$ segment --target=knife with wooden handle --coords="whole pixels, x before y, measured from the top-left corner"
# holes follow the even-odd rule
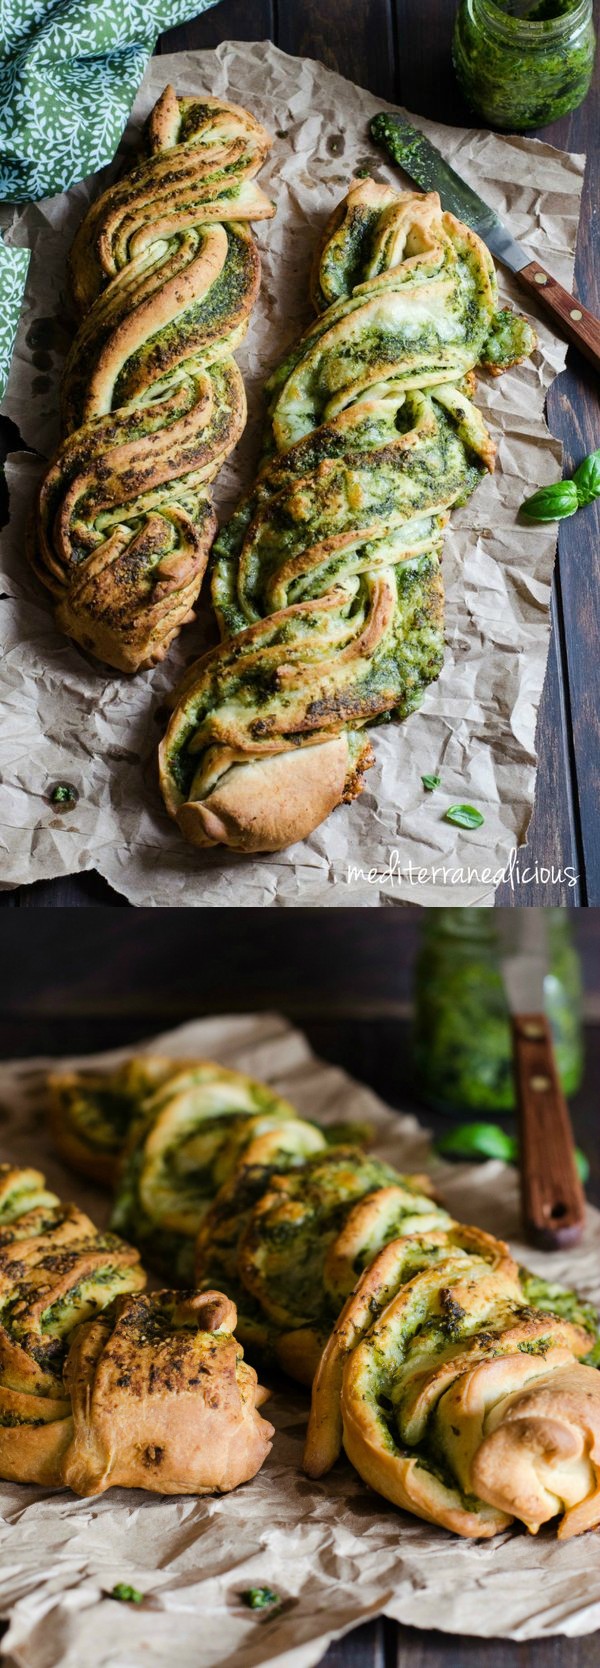
[[[558,1078],[551,1030],[544,1011],[544,976],[547,970],[547,925],[543,908],[499,911],[498,929],[501,945],[501,966],[511,1017],[519,1128],[519,1150],[523,1225],[530,1242],[549,1250],[574,1245],[581,1237],[585,1216],[585,1199],[575,1162],[574,1141],[569,1112]]]
[[[600,321],[575,297],[571,294],[514,238],[495,211],[457,174],[423,132],[404,118],[388,112],[380,112],[370,123],[371,136],[387,150],[394,162],[423,190],[438,190],[443,210],[451,212],[477,232],[495,257],[509,267],[524,290],[537,301],[552,318],[558,330],[584,354],[596,370],[600,370]]]

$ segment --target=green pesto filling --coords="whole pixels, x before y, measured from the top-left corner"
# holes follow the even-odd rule
[[[323,1271],[327,1250],[337,1236],[354,1205],[367,1194],[397,1182],[398,1172],[381,1161],[341,1150],[333,1150],[308,1161],[296,1178],[292,1173],[283,1199],[275,1198],[271,1212],[261,1214],[252,1224],[252,1256],[258,1267],[266,1263],[269,1295],[288,1312],[292,1326],[314,1322],[327,1328],[336,1317],[338,1305],[331,1299],[324,1286]]]
[[[590,1348],[582,1359],[589,1365],[600,1367],[600,1317],[594,1305],[580,1298],[576,1292],[547,1281],[524,1268],[520,1268],[519,1275],[526,1303],[535,1309],[554,1314],[587,1330],[590,1336]]]
[[[48,1422],[41,1418],[33,1418],[19,1415],[6,1411],[0,1412],[0,1428],[7,1429],[14,1429],[26,1427],[29,1429],[34,1428],[41,1428]]]
[[[128,1133],[134,1111],[138,1103],[138,1096],[109,1089],[95,1089],[86,1094],[85,1089],[78,1088],[74,1096],[68,1090],[63,1097],[64,1105],[74,1124],[84,1130],[86,1138],[92,1145],[112,1150],[120,1150]]]
[[[416,995],[413,1050],[420,1088],[429,1105],[445,1111],[481,1114],[511,1112],[516,1109],[510,1019],[505,991],[497,960],[495,935],[469,913],[469,920],[456,921],[456,911],[436,911],[436,921],[425,926],[423,944],[416,967]],[[552,1031],[557,1067],[564,1093],[570,1097],[580,1085],[583,1061],[579,1017],[579,990],[577,962],[570,945],[557,930],[560,923],[550,923],[551,977],[546,981],[545,1004]]]
[[[195,1239],[203,1218],[223,1179],[217,1172],[225,1145],[239,1137],[243,1146],[244,1131],[256,1114],[263,1112],[277,1118],[279,1104],[268,1089],[255,1085],[252,1090],[252,1107],[246,1112],[224,1108],[210,1117],[199,1117],[188,1125],[184,1134],[174,1138],[172,1146],[162,1156],[161,1185],[170,1190],[175,1207],[196,1220],[193,1234],[162,1226],[158,1201],[156,1216],[148,1214],[141,1200],[140,1186],[146,1159],[146,1139],[163,1103],[159,1095],[155,1097],[150,1121],[141,1125],[135,1145],[129,1154],[121,1177],[112,1212],[111,1227],[143,1249],[145,1259],[152,1267],[183,1284],[193,1283]],[[206,1138],[210,1153],[203,1164],[188,1164],[185,1147],[198,1136]],[[278,1167],[286,1168],[286,1155]],[[164,1100],[168,1102],[168,1084]]]
[[[48,1206],[50,1214],[48,1220],[53,1220],[54,1207],[52,1203],[53,1195],[38,1184],[30,1181],[23,1184],[17,1184],[12,1188],[10,1193],[0,1205],[0,1225],[7,1225],[13,1223],[22,1215],[40,1207]]]
[[[108,1306],[122,1289],[129,1289],[130,1270],[109,1265],[74,1283],[72,1289],[51,1304],[41,1317],[39,1334],[29,1329],[27,1314],[29,1292],[26,1280],[15,1285],[0,1306],[0,1318],[5,1331],[27,1351],[41,1368],[51,1374],[60,1377],[74,1328]],[[47,1263],[50,1278],[58,1260],[68,1268],[70,1258],[75,1268],[78,1257],[88,1248],[81,1246],[48,1254]],[[109,1253],[118,1245],[113,1235],[100,1236],[91,1249]],[[38,1267],[43,1271],[45,1262],[42,1257]]]
[[[552,1347],[553,1341],[551,1337],[547,1337],[539,1339],[519,1342],[518,1347],[519,1352],[534,1356],[544,1357]]]

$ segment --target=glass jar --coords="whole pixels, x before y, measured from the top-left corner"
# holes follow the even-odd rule
[[[466,1114],[511,1114],[515,1109],[510,1022],[499,962],[499,948],[492,910],[447,908],[429,912],[422,926],[422,943],[416,966],[413,1045],[417,1086],[424,1101],[435,1110],[462,1117]],[[546,909],[549,967],[544,984],[545,1011],[552,1028],[558,1072],[565,1095],[572,1095],[580,1085],[583,1063],[581,1012],[581,983],[579,959],[571,938],[571,924],[566,910]]]
[[[453,62],[459,85],[469,104],[493,127],[523,132],[550,123],[577,107],[588,93],[593,70],[595,47],[593,0],[459,0],[453,39]]]

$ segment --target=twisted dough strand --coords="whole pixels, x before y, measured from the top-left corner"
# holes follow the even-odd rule
[[[363,1479],[392,1502],[462,1535],[490,1537],[518,1518],[535,1534],[543,1523],[562,1513],[557,1535],[564,1539],[600,1522],[600,1375],[581,1361],[590,1353],[592,1340],[584,1325],[529,1306],[522,1277],[505,1244],[480,1231],[451,1221],[447,1229],[396,1238],[379,1251],[347,1300],[324,1351],[314,1381],[304,1465],[315,1478],[329,1470],[343,1447]]]
[[[558,1515],[562,1539],[600,1522],[600,1376],[590,1363],[598,1353],[596,1316],[572,1294],[550,1287],[518,1268],[505,1244],[481,1230],[455,1222],[420,1186],[421,1178],[401,1176],[377,1160],[335,1147],[287,1173],[253,1176],[242,1167],[216,1198],[199,1231],[196,1270],[200,1283],[213,1284],[215,1276],[236,1293],[241,1337],[272,1354],[293,1377],[313,1386],[305,1465],[310,1476],[321,1477],[331,1468],[343,1447],[364,1481],[396,1504],[465,1536],[492,1536],[518,1517],[532,1533]]]
[[[161,660],[197,598],[216,524],[207,489],[244,429],[246,392],[232,353],[245,334],[260,280],[260,258],[247,222],[271,216],[274,208],[254,181],[272,142],[265,131],[245,110],[213,99],[180,98],[167,86],[149,120],[145,155],[91,207],[76,237],[71,254],[71,281],[80,322],[65,368],[62,393],[63,443],[40,488],[33,562],[39,577],[55,596],[58,625],[85,648],[119,670],[132,672]]]
[[[69,1399],[63,1383],[63,1367],[74,1326],[92,1316],[120,1294],[137,1290],[146,1283],[138,1253],[111,1234],[99,1234],[88,1217],[75,1206],[64,1205],[44,1187],[44,1178],[36,1171],[20,1171],[5,1165],[0,1166],[0,1476],[55,1485],[60,1479],[60,1465],[71,1435]]]
[[[326,230],[314,273],[313,295],[319,317],[271,378],[264,461],[254,493],[242,503],[215,543],[213,599],[225,641],[194,666],[177,691],[177,706],[161,747],[161,778],[166,805],[192,843],[271,851],[309,833],[336,804],[361,792],[362,774],[373,758],[364,725],[387,714],[403,718],[419,704],[425,688],[441,669],[443,592],[440,566],[443,532],[451,507],[465,500],[494,459],[494,445],[472,400],[474,367],[481,364],[498,371],[531,351],[535,339],[526,321],[498,311],[496,276],[488,250],[472,231],[441,210],[437,194],[401,193],[369,180],[354,185]]]
[[[262,1167],[287,1155],[305,1155],[326,1146],[325,1137],[317,1127],[298,1118],[291,1104],[245,1074],[205,1061],[175,1063],[155,1090],[139,1101],[132,1120],[116,1190],[111,1226],[141,1247],[150,1264],[181,1283],[192,1284],[195,1240],[203,1217],[218,1190],[241,1161]]]
[[[424,1192],[427,1178],[401,1176],[389,1165],[353,1147],[335,1145],[320,1153],[309,1154],[285,1174],[276,1158],[269,1168],[254,1172],[243,1161],[227,1186],[222,1187],[199,1229],[196,1248],[196,1278],[201,1285],[219,1283],[236,1293],[241,1340],[266,1350],[299,1382],[310,1385],[337,1314],[356,1280],[358,1259],[375,1253],[382,1238],[418,1221],[430,1227],[450,1221],[446,1212]]]
[[[174,1062],[169,1058],[149,1054],[130,1058],[112,1071],[63,1071],[50,1074],[47,1080],[48,1108],[52,1133],[61,1155],[71,1167],[99,1182],[111,1186],[116,1182],[125,1145],[138,1109],[152,1090],[175,1072]],[[179,1071],[186,1062],[180,1061]]]
[[[85,1214],[48,1193],[39,1172],[13,1169],[0,1165],[0,1477],[51,1487],[69,1486],[80,1495],[98,1495],[113,1486],[142,1487],[158,1494],[224,1492],[253,1477],[269,1451],[273,1429],[257,1412],[265,1396],[235,1337],[236,1306],[219,1291],[142,1293],[145,1277],[137,1252],[111,1234],[99,1234]]]

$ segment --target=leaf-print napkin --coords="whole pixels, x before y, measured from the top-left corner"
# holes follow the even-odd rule
[[[111,161],[159,33],[208,9],[216,0],[0,0],[0,197],[6,202],[34,200],[57,193]],[[28,251],[8,248],[0,242],[0,399],[6,386],[28,266]]]

